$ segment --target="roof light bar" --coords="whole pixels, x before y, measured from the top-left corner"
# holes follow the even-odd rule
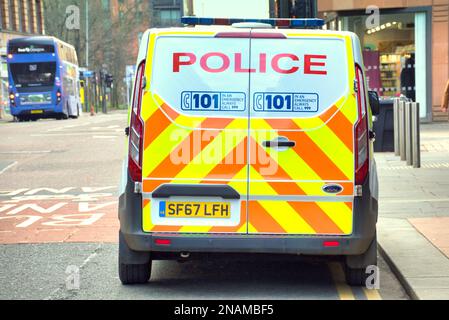
[[[181,18],[181,22],[186,25],[231,25],[235,23],[261,23],[268,24],[274,27],[304,28],[321,28],[325,24],[324,20],[315,18],[295,19],[254,19],[226,18],[212,18],[198,17],[186,16]]]

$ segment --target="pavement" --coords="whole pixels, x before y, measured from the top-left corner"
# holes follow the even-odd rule
[[[414,169],[407,166],[391,153],[375,154],[379,171],[380,187],[378,238],[381,253],[400,280],[410,297],[414,299],[438,299],[445,300],[449,299],[449,123],[422,124],[421,132],[422,168]]]
[[[118,233],[117,210],[117,189],[126,140],[123,130],[126,123],[126,112],[91,117],[86,114],[77,120],[41,120],[36,122],[14,123],[9,120],[0,120],[0,221],[0,299],[165,299],[169,300],[190,299],[260,299],[397,300],[409,299],[407,293],[383,258],[379,256],[380,290],[346,286],[344,279],[342,264],[336,259],[249,255],[193,261],[182,263],[175,261],[158,261],[153,264],[152,280],[147,285],[126,287],[119,283],[117,265],[117,237]]]

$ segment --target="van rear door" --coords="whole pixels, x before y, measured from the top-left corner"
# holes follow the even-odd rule
[[[315,32],[287,31],[276,36],[267,34],[261,30],[253,30],[251,42],[250,109],[250,156],[248,224],[250,234],[325,235],[351,235],[353,226],[354,173],[354,128],[357,118],[357,104],[354,92],[354,61],[352,55],[352,42],[350,36],[322,34]]]
[[[147,89],[144,93],[141,115],[144,122],[144,151],[142,163],[143,189],[143,227],[145,232],[198,233],[247,233],[247,214],[246,205],[248,184],[247,152],[249,121],[249,72],[242,69],[241,64],[249,64],[250,38],[218,38],[214,32],[183,29],[179,31],[162,31],[150,35],[146,67]]]

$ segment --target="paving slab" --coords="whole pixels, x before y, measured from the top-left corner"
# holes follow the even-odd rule
[[[397,218],[387,218],[381,217],[379,221],[378,235],[380,250],[383,255],[406,289],[408,293],[412,298],[421,300],[436,299],[449,299],[449,259],[413,227],[410,222],[405,219]]]

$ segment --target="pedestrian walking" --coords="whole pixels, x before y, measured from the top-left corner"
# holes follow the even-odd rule
[[[449,101],[449,79],[448,81],[443,95],[442,106],[441,108],[443,112],[447,112],[448,111]]]

